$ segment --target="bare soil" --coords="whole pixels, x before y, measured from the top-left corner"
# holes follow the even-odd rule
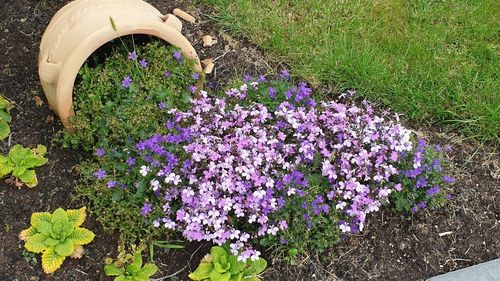
[[[433,143],[452,144],[454,151],[451,155],[454,163],[453,174],[458,180],[451,204],[440,210],[421,213],[408,220],[388,209],[373,215],[362,235],[349,237],[328,253],[305,255],[298,264],[293,266],[277,259],[264,276],[263,280],[419,280],[500,257],[500,158],[493,147],[481,147],[464,141],[452,133],[442,133],[438,127],[419,128]],[[67,260],[57,272],[48,276],[42,272],[39,258],[23,254],[23,247],[16,235],[27,227],[32,212],[53,211],[58,207],[73,208],[79,207],[84,203],[73,200],[73,191],[79,179],[73,168],[83,156],[79,151],[64,149],[52,140],[62,127],[59,121],[45,122],[51,114],[38,81],[37,68],[38,47],[43,31],[56,11],[69,1],[57,0],[2,0],[0,6],[0,93],[16,102],[11,126],[12,134],[10,140],[0,143],[0,151],[5,154],[13,143],[33,147],[41,143],[49,147],[47,164],[37,170],[39,185],[32,189],[26,188],[20,189],[10,186],[2,180],[0,188],[0,280],[113,280],[103,275],[104,259],[116,256],[117,235],[106,233],[91,216],[84,225],[97,233],[94,242],[87,246],[85,256],[80,260]],[[184,23],[184,34],[193,44],[201,59],[216,58],[216,71],[207,78],[211,87],[221,87],[232,78],[246,74],[271,73],[277,66],[271,67],[267,58],[254,46],[243,39],[235,39],[223,32],[209,19],[210,9],[193,5],[192,1],[171,1],[147,0],[165,14],[179,7],[193,14],[198,20],[196,24]],[[175,273],[180,280],[187,280],[187,275],[211,245],[205,244],[187,243],[185,249],[173,251],[160,250],[155,254],[160,268],[159,277]],[[214,36],[218,42],[210,48],[202,48],[202,36],[208,34]],[[36,106],[34,96],[40,96],[45,104]],[[272,256],[272,251],[265,256]]]

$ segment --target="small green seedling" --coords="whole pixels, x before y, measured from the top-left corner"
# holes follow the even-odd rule
[[[41,212],[33,213],[31,217],[31,226],[19,234],[19,238],[25,242],[25,248],[29,251],[35,253],[42,253],[42,267],[45,273],[49,274],[57,270],[68,256],[74,258],[81,258],[83,255],[83,245],[90,243],[95,237],[93,232],[87,229],[79,227],[84,221],[86,217],[85,207],[75,210],[68,210],[66,211],[61,208],[56,209],[53,214],[46,212]]]
[[[14,107],[13,102],[8,101],[7,99],[2,96],[0,96],[0,140],[3,140],[8,137],[10,133],[10,129],[9,124],[11,122],[12,118],[10,114],[10,110]]]
[[[157,266],[152,263],[148,263],[143,266],[143,262],[142,257],[140,252],[136,252],[133,257],[133,262],[125,266],[118,267],[115,263],[106,265],[104,269],[106,276],[116,276],[114,281],[150,281],[150,277],[156,273],[158,269]]]
[[[16,181],[16,186],[20,187],[24,184],[30,188],[35,187],[38,183],[35,171],[33,168],[42,166],[49,160],[43,157],[47,150],[46,146],[39,145],[34,149],[25,148],[18,144],[11,148],[7,156],[0,155],[0,178],[4,177],[9,174],[12,174]]]
[[[237,257],[231,254],[225,249],[223,247],[215,246],[211,248],[210,254],[205,256],[196,270],[188,276],[190,279],[197,281],[260,281],[259,274],[262,273],[267,266],[267,262],[261,258],[255,261],[248,260],[245,262],[238,261]]]

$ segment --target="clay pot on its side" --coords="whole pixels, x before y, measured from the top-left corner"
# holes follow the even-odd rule
[[[195,71],[202,71],[198,56],[189,41],[181,34],[182,24],[174,15],[162,15],[156,8],[141,0],[77,0],[68,4],[58,11],[51,21],[42,38],[39,57],[39,77],[50,107],[61,119],[65,127],[68,128],[68,118],[74,114],[72,95],[74,83],[80,69],[90,55],[100,47],[112,40],[122,36],[134,34],[143,34],[155,36],[181,49],[184,56],[196,59]]]

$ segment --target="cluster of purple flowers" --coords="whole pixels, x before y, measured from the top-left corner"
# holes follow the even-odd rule
[[[451,199],[451,195],[447,193],[445,188],[455,182],[455,179],[448,175],[444,174],[443,162],[447,162],[447,158],[442,154],[451,150],[449,146],[445,147],[444,151],[439,145],[433,147],[428,145],[424,139],[418,139],[415,149],[406,155],[406,160],[399,162],[400,175],[393,181],[400,181],[403,185],[404,191],[402,194],[411,192],[411,196],[406,195],[404,196],[400,195],[395,197],[396,205],[400,205],[399,209],[409,211],[415,213],[430,206],[435,207],[440,205],[445,201]]]
[[[237,103],[247,97],[249,88],[255,90],[262,86],[258,80],[227,91],[228,99],[208,97],[206,92],[201,91],[199,99],[193,99],[191,108],[185,112],[173,108],[167,112],[171,118],[166,124],[167,134],[153,136],[136,144],[135,151],[130,151],[126,162],[130,169],[126,176],[136,176],[135,180],[146,183],[152,195],[160,200],[164,215],[154,220],[154,226],[180,231],[187,240],[205,240],[220,244],[229,243],[232,252],[242,260],[257,259],[260,253],[251,247],[250,241],[269,235],[275,236],[289,227],[286,221],[276,221],[271,218],[285,206],[291,197],[301,197],[308,193],[310,185],[304,172],[315,161],[320,161],[320,170],[309,172],[320,174],[328,183],[327,192],[316,196],[311,205],[313,215],[326,214],[333,210],[343,212],[344,216],[338,227],[345,233],[361,231],[365,223],[367,214],[378,210],[392,192],[401,190],[401,186],[392,182],[391,178],[401,172],[395,166],[402,156],[412,149],[409,132],[386,114],[376,115],[370,104],[364,102],[361,107],[339,101],[322,102],[318,105],[310,96],[311,90],[304,82],[285,91],[286,100],[272,111],[262,104],[254,103],[248,106],[242,106]],[[141,215],[148,215],[158,200],[148,200],[141,209]],[[103,171],[99,170],[95,175],[103,180]],[[101,150],[97,155],[106,155]]]

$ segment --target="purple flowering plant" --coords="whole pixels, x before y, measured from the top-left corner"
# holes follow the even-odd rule
[[[243,82],[212,96],[199,89],[204,77],[191,71],[190,66],[179,51],[171,48],[156,56],[146,49],[119,56],[128,66],[108,65],[115,72],[113,88],[94,89],[84,78],[85,99],[75,103],[88,119],[80,124],[83,129],[70,138],[80,145],[89,145],[98,158],[81,166],[86,185],[78,190],[80,195],[89,199],[95,213],[106,229],[121,229],[121,241],[130,243],[179,233],[189,241],[209,241],[226,247],[241,260],[258,259],[260,252],[253,246],[283,246],[294,251],[311,249],[321,251],[333,246],[341,236],[363,232],[368,215],[391,203],[399,210],[418,210],[442,205],[448,186],[454,180],[444,174],[445,164],[440,151],[420,142],[413,143],[410,131],[400,125],[398,116],[385,112],[378,115],[368,102],[354,102],[355,92],[350,90],[336,99],[318,101],[313,98],[313,89],[305,82],[293,83],[286,70],[275,79],[246,75]],[[111,92],[117,95],[104,98],[91,93],[106,94]],[[138,66],[141,60],[148,60],[147,68]],[[127,87],[123,87],[123,78],[131,77]],[[193,92],[200,93],[199,99],[190,99]]]
[[[253,80],[249,77],[248,82],[226,91],[223,96],[213,97],[202,91],[199,99],[191,100],[191,107],[186,110],[172,108],[167,111],[166,131],[145,138],[118,152],[121,156],[107,162],[105,156],[98,169],[113,170],[112,179],[121,183],[120,188],[114,187],[111,192],[103,180],[101,184],[118,201],[137,200],[136,216],[144,218],[149,227],[170,232],[179,232],[188,240],[211,241],[219,245],[228,245],[232,252],[243,260],[257,258],[261,253],[253,247],[252,241],[265,245],[281,244],[291,248],[296,247],[324,250],[334,244],[341,233],[350,234],[362,231],[368,215],[390,202],[391,194],[401,191],[396,179],[402,172],[399,168],[413,149],[409,131],[398,123],[398,117],[384,113],[377,115],[369,103],[363,102],[358,106],[351,100],[352,92],[342,95],[338,100],[317,102],[311,97],[312,89],[305,83],[293,84],[282,78],[276,81]],[[258,102],[259,96],[266,104]]]
[[[435,146],[429,145],[425,139],[420,138],[416,142],[413,149],[405,155],[402,160],[398,162],[397,168],[399,172],[393,180],[397,185],[398,192],[391,194],[391,201],[394,205],[397,211],[413,214],[428,208],[432,209],[443,206],[451,197],[450,190],[456,180],[446,173],[451,163],[447,155],[450,149],[449,147],[443,148],[438,145]]]

